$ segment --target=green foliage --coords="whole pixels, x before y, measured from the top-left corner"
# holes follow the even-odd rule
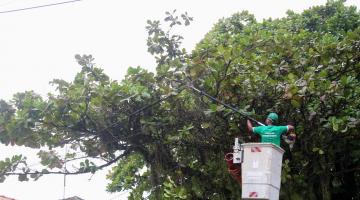
[[[187,193],[185,188],[181,186],[177,186],[174,181],[171,180],[171,178],[169,178],[163,183],[164,187],[164,195],[163,193],[164,199],[178,199],[176,200],[184,199],[188,199]]]
[[[63,166],[63,162],[56,153],[55,151],[51,151],[47,152],[47,151],[40,150],[38,153],[38,155],[41,160],[41,164],[45,166],[47,166],[51,169],[56,168],[61,168]]]
[[[7,172],[11,172],[17,170],[18,167],[21,167],[24,173],[25,171],[26,173],[26,158],[21,156],[22,155],[15,155],[10,158],[6,158],[5,160],[1,161],[0,162],[0,183],[4,182],[6,178],[5,175]],[[20,174],[18,178],[20,182],[21,181],[25,181],[28,180],[26,174]]]
[[[77,173],[94,172],[99,168],[118,162],[108,177],[111,181],[107,188],[111,192],[132,190],[129,199],[241,199],[241,187],[229,176],[223,157],[231,148],[234,136],[240,136],[244,142],[252,141],[247,134],[245,120],[240,116],[193,93],[172,80],[191,81],[197,87],[225,102],[258,119],[264,118],[271,110],[280,114],[280,124],[294,124],[298,139],[291,151],[282,143],[285,150],[282,181],[281,199],[356,199],[360,197],[360,144],[359,130],[360,122],[360,12],[354,7],[345,7],[342,1],[329,1],[323,6],[317,6],[298,14],[289,11],[286,18],[257,22],[249,12],[238,13],[229,18],[220,20],[214,27],[197,45],[190,55],[181,49],[182,36],[173,34],[173,30],[179,25],[188,25],[193,19],[186,14],[177,16],[175,11],[166,13],[165,22],[170,24],[165,32],[159,21],[148,21],[148,51],[157,58],[157,74],[151,73],[139,67],[129,69],[125,79],[119,82],[112,80],[93,64],[92,56],[75,56],[82,69],[71,82],[56,79],[52,82],[57,88],[57,94],[50,94],[46,100],[32,92],[18,93],[11,102],[0,101],[0,139],[2,143],[38,148],[46,145],[52,149],[69,144],[73,150],[80,150],[89,158],[99,157],[108,163],[98,167],[88,159],[80,163]],[[39,153],[45,166],[59,168],[66,162],[51,151]],[[0,181],[4,180],[16,167],[22,158],[0,162]],[[22,163],[24,171],[19,180],[28,180],[28,168]],[[68,153],[67,159],[76,159],[72,153]],[[36,171],[30,178],[39,178]],[[157,101],[172,94],[162,102]],[[43,174],[52,173],[44,169]]]
[[[107,190],[111,192],[118,191],[133,189],[137,187],[142,184],[148,173],[145,171],[144,173],[140,172],[142,171],[144,166],[144,162],[142,158],[139,154],[134,154],[129,156],[125,159],[119,161],[118,166],[113,167],[112,172],[107,175],[108,179],[112,180],[112,183],[108,185]]]
[[[197,84],[221,98],[226,102],[255,112],[260,116],[265,116],[270,111],[277,111],[283,118],[282,123],[290,123],[295,125],[299,140],[292,152],[287,152],[284,158],[288,159],[284,167],[282,179],[284,183],[281,196],[284,199],[302,198],[306,199],[355,198],[359,197],[358,185],[349,179],[358,180],[358,170],[359,162],[350,157],[351,152],[357,152],[358,147],[352,145],[354,141],[359,141],[357,130],[359,126],[359,88],[360,84],[359,47],[360,31],[359,27],[360,13],[353,7],[345,7],[341,1],[330,1],[324,6],[318,6],[298,14],[290,12],[288,17],[276,20],[266,20],[261,23],[251,22],[244,26],[240,26],[230,23],[240,15],[220,21],[205,37],[193,53],[193,58],[195,73],[189,73],[193,78],[197,80]],[[351,194],[344,193],[345,190],[357,191]],[[240,128],[241,133],[246,131]],[[209,110],[213,113],[215,109]]]
[[[94,174],[97,170],[97,166],[92,162],[87,159],[86,158],[84,162],[80,162],[80,166],[79,171],[82,172],[89,172]]]

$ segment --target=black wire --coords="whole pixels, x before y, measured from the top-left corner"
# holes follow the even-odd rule
[[[82,0],[73,0],[71,1],[67,1],[55,3],[42,5],[30,7],[23,8],[10,10],[2,11],[0,11],[0,14],[15,12],[23,11],[28,10],[40,8],[54,6],[64,4],[77,2]]]

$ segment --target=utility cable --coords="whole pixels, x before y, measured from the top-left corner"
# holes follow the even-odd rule
[[[65,162],[64,163],[64,172],[66,172],[67,172],[67,153],[68,149],[67,148],[67,144],[65,144],[65,154],[64,158]],[[66,191],[66,174],[64,173],[63,182],[63,199],[65,199]]]
[[[35,9],[47,7],[59,5],[70,3],[73,3],[81,1],[82,0],[73,0],[71,1],[66,1],[55,3],[42,5],[30,7],[23,8],[10,10],[2,11],[0,11],[0,14],[10,13],[13,12],[17,12],[22,11]]]

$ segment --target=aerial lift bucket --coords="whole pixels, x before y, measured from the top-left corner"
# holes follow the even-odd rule
[[[244,158],[241,166],[242,170],[242,198],[247,200],[251,199],[274,200],[278,200],[281,182],[282,157],[284,152],[283,149],[271,143],[245,143],[241,145],[244,151]]]

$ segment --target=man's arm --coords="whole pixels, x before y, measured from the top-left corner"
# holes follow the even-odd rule
[[[247,126],[249,133],[249,135],[252,140],[252,141],[257,142],[261,141],[260,140],[260,135],[258,134],[251,134],[256,132],[253,131],[255,131],[250,120],[247,120]]]
[[[253,133],[253,128],[252,124],[250,120],[247,120],[247,127],[249,132],[252,133]]]

